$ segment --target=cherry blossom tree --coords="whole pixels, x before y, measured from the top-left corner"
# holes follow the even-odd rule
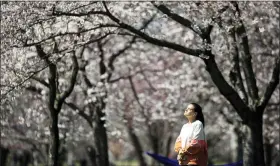
[[[273,126],[275,119],[268,119],[271,115],[268,110],[275,110],[274,103],[279,99],[275,90],[279,82],[279,41],[275,36],[279,35],[278,10],[277,3],[230,2],[216,3],[199,2],[195,3],[189,2],[168,3],[154,2],[102,2],[68,3],[56,2],[58,3],[21,3],[21,5],[7,5],[3,18],[7,24],[1,25],[5,31],[0,33],[5,40],[4,47],[2,70],[11,72],[1,79],[1,90],[2,96],[9,96],[11,91],[24,84],[31,78],[49,88],[49,108],[55,108],[55,112],[59,112],[64,104],[76,111],[90,124],[96,121],[94,133],[103,133],[95,138],[95,144],[103,147],[97,147],[96,152],[102,150],[105,164],[107,166],[107,142],[101,145],[99,140],[106,137],[106,116],[111,110],[105,107],[108,101],[121,104],[117,108],[121,114],[121,118],[125,119],[127,130],[139,154],[142,151],[134,134],[139,131],[137,125],[146,124],[147,137],[152,144],[154,152],[162,151],[153,140],[158,139],[159,135],[153,135],[157,125],[166,120],[164,116],[171,117],[166,124],[170,125],[180,115],[185,103],[190,100],[207,102],[208,97],[216,103],[223,106],[211,114],[224,115],[224,119],[239,119],[242,125],[244,164],[249,166],[254,165],[265,165],[263,133],[270,131],[270,126],[262,130],[263,122]],[[109,96],[116,93],[116,89],[125,89],[127,98],[119,101]],[[156,73],[145,69],[150,66],[159,67],[164,66],[164,72]],[[124,52],[125,44],[137,40],[140,44],[131,45],[132,49]],[[13,13],[12,8],[17,7],[23,15]],[[77,81],[82,86],[75,91],[74,85]],[[72,65],[70,55],[80,66]],[[51,92],[55,91],[66,92],[61,96]],[[86,58],[85,50],[94,55]],[[229,120],[237,129],[240,124]],[[20,15],[19,22],[20,28],[14,25]],[[267,136],[265,142],[276,136]],[[30,14],[27,9],[39,14]],[[22,58],[21,54],[28,55],[28,58]],[[8,18],[8,13],[16,15]],[[17,55],[10,59],[9,54]],[[79,67],[81,75],[76,73]],[[68,72],[73,67],[75,72]],[[107,123],[113,123],[112,118]],[[139,156],[139,161],[145,161]],[[117,34],[114,39],[110,36]],[[118,57],[121,53],[126,56]],[[225,105],[229,109],[222,109]],[[49,74],[45,69],[49,68]],[[65,74],[65,78],[59,79]],[[11,68],[11,64],[16,68]],[[80,100],[84,99],[85,103]]]
[[[73,29],[68,30],[65,34],[61,35],[62,36],[59,41],[55,37],[59,37],[60,35],[56,35],[52,36],[52,31],[56,29],[55,24],[64,23],[59,20],[56,20],[52,23],[46,22],[42,22],[35,19],[31,16],[26,18],[31,19],[31,23],[27,25],[27,28],[20,27],[18,28],[27,33],[21,33],[17,36],[20,39],[14,40],[18,42],[14,47],[27,47],[37,55],[44,65],[43,69],[47,68],[50,71],[45,73],[48,78],[47,82],[45,79],[36,76],[37,72],[33,72],[28,78],[33,78],[44,85],[48,87],[49,92],[48,94],[49,100],[47,101],[48,105],[50,120],[49,129],[50,127],[50,141],[49,164],[54,165],[58,165],[59,159],[59,150],[60,144],[59,137],[58,118],[64,102],[70,95],[73,90],[75,84],[78,71],[78,63],[77,59],[78,51],[70,49],[65,48],[63,40],[69,40],[69,35]],[[70,75],[66,76],[66,80],[69,79],[69,84],[61,82],[61,77],[57,74],[59,73],[58,68],[56,63],[61,60],[63,56],[69,56],[71,53],[72,64],[70,68],[72,68],[72,71]],[[30,16],[27,10],[32,9],[34,13],[42,12],[38,9],[49,7],[45,4],[34,5],[34,3],[30,3],[29,6],[26,3],[26,8],[21,8],[27,12],[23,14]],[[11,12],[9,8],[5,11],[7,15],[7,13]],[[65,65],[63,69],[68,69]],[[65,62],[67,63],[67,59],[64,58]],[[4,21],[8,21],[9,17]],[[9,40],[9,35],[6,40]],[[63,36],[67,36],[64,39]],[[79,52],[83,53],[83,50]],[[14,6],[12,5],[7,7]],[[45,14],[44,12],[41,13]]]
[[[98,35],[98,32],[90,34],[83,34],[96,28],[86,30],[84,29],[91,25],[83,24],[82,30],[78,28],[80,20],[73,20],[69,22],[60,17],[48,17],[40,20],[35,19],[26,27],[22,28],[23,33],[19,33],[21,38],[27,37],[24,41],[14,46],[28,48],[35,46],[39,59],[41,59],[46,62],[46,66],[42,69],[49,68],[50,72],[49,74],[42,72],[38,74],[42,76],[37,76],[38,72],[34,72],[25,79],[20,84],[24,83],[27,79],[31,78],[45,86],[50,88],[49,98],[51,115],[54,120],[52,128],[55,135],[54,141],[49,145],[53,145],[52,161],[54,165],[57,165],[58,159],[59,138],[58,127],[57,128],[58,115],[64,103],[85,118],[94,130],[95,141],[96,161],[96,165],[108,165],[107,142],[105,118],[105,112],[104,112],[106,96],[106,83],[110,78],[112,74],[114,60],[129,47],[129,45],[120,49],[110,57],[105,57],[103,46],[107,41],[101,42],[101,40],[108,36],[109,32],[104,35]],[[82,103],[84,109],[79,109],[78,104],[73,104],[70,100],[67,102],[65,101],[74,89],[74,85],[77,79],[78,67],[78,60],[76,56],[80,57],[81,61],[85,63],[79,68],[83,72],[82,77],[86,85],[83,91],[86,91],[86,103]],[[72,76],[70,74],[70,85],[67,90],[67,79],[59,77],[59,75],[69,75],[66,65],[69,64],[67,58],[71,52],[74,66]],[[99,50],[97,57],[90,57],[95,60],[88,61],[83,59],[85,49],[90,50],[92,46],[90,44],[98,41],[98,45],[93,45],[93,48]],[[86,69],[87,63],[91,63],[91,74],[89,79]],[[35,5],[35,8],[43,7],[44,8],[48,7],[52,4],[44,4]],[[100,60],[98,73],[96,69],[92,65]],[[33,11],[34,4],[30,3],[30,6],[26,5],[23,11],[31,8]],[[40,93],[44,90],[33,87],[28,87],[29,89],[34,90]],[[57,96],[57,92],[62,89],[65,89],[65,93]],[[48,48],[50,53],[48,54],[43,50],[42,45]],[[45,77],[51,76],[51,80],[46,81]],[[26,31],[32,31],[32,38]],[[82,33],[82,40],[77,36]],[[89,115],[85,114],[86,110],[89,110]],[[69,40],[74,39],[74,42],[67,42]],[[94,55],[94,51],[91,50],[90,54]],[[11,91],[8,89],[4,96]],[[9,88],[13,90],[17,85]],[[8,77],[4,81],[10,81]],[[11,36],[7,36],[8,40]],[[12,43],[16,41],[8,41]],[[70,46],[70,50],[66,48]],[[96,78],[93,74],[97,74]],[[17,74],[19,71],[15,70]],[[49,7],[45,10],[48,11]],[[8,9],[6,12],[10,12]],[[91,36],[89,40],[88,36]],[[133,43],[134,38],[131,43]]]

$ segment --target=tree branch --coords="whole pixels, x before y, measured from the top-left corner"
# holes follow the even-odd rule
[[[158,46],[170,48],[178,51],[184,53],[194,56],[199,57],[199,55],[203,54],[204,52],[203,50],[197,49],[191,49],[178,44],[169,42],[165,40],[160,40],[152,37],[142,32],[127,24],[122,22],[117,18],[111,14],[107,7],[105,2],[103,2],[103,4],[106,10],[106,15],[113,21],[117,23],[120,27],[129,31],[137,35],[148,42]]]
[[[75,56],[75,52],[73,52],[72,59],[73,65],[72,76],[71,74],[70,84],[69,86],[63,94],[62,93],[60,98],[58,98],[57,107],[57,108],[59,112],[61,108],[63,103],[68,96],[70,95],[74,88],[74,86],[76,82],[77,75],[78,73],[79,67],[76,55]]]
[[[57,37],[60,37],[68,35],[79,35],[83,33],[95,30],[101,28],[109,27],[113,27],[117,28],[118,26],[119,25],[111,24],[104,24],[99,25],[99,26],[87,29],[77,32],[68,32],[55,34],[45,38],[37,42],[31,43],[27,43],[27,42],[22,46],[24,47],[28,47],[38,45],[48,40],[53,39]],[[89,44],[96,41],[90,41],[85,44]],[[107,34],[106,36],[108,36]]]
[[[200,55],[204,53],[204,51],[199,49],[191,49],[178,44],[169,42],[164,40],[160,40],[152,37],[142,32],[127,24],[123,23],[117,18],[111,14],[107,7],[105,2],[102,2],[106,10],[106,12],[104,11],[92,11],[85,13],[71,13],[56,11],[54,11],[52,15],[59,16],[76,16],[78,17],[91,15],[98,14],[108,16],[112,21],[116,22],[119,26],[119,27],[127,30],[139,36],[143,39],[153,44],[158,46],[170,48],[178,51],[184,53],[194,56],[198,57]]]
[[[80,68],[80,71],[82,71],[83,78],[87,86],[91,88],[92,86],[93,88],[93,85],[87,76],[86,73],[85,67],[88,65],[88,61],[85,61],[85,65],[84,63]]]
[[[47,87],[49,87],[49,84],[44,80],[38,77],[34,76],[33,75],[32,79],[38,82]]]
[[[46,60],[44,61],[48,64],[49,72],[49,99],[48,106],[51,113],[52,114],[56,113],[55,103],[56,99],[56,91],[57,93],[56,84],[56,69],[57,71],[56,65],[49,60],[47,55],[43,50],[40,44],[35,46],[37,53],[37,54],[41,59]]]
[[[92,119],[86,114],[85,113],[83,110],[84,110],[84,108],[82,109],[77,106],[73,103],[72,102],[68,102],[64,101],[64,105],[65,104],[69,107],[74,111],[78,111],[78,114],[86,120],[87,120],[87,121],[90,125],[92,128]],[[39,88],[33,86],[30,86],[26,87],[27,90],[38,93],[39,94],[41,94],[42,90],[43,89]],[[48,85],[44,85],[43,83],[44,86],[48,87]],[[39,83],[43,84],[41,82]]]
[[[43,89],[35,87],[36,86],[29,86],[25,88],[27,90],[33,92],[37,92],[35,93],[41,94]],[[48,87],[48,86],[47,85],[47,87]]]
[[[77,17],[86,16],[98,14],[102,15],[106,15],[108,14],[104,11],[93,11],[93,10],[88,12],[82,13],[76,13],[66,12],[54,10],[53,11],[51,15],[56,16],[73,16]]]
[[[44,52],[41,45],[40,44],[36,44],[35,46],[37,53],[38,56],[48,64],[49,64],[53,63],[48,59],[48,55]]]
[[[110,72],[109,70],[109,74],[107,80],[108,81],[109,81],[112,75],[112,70],[113,72],[114,68],[113,64],[116,58],[123,53],[128,49],[131,48],[132,44],[135,43],[137,36],[133,36],[131,41],[122,49],[120,50],[116,53],[112,55],[109,59],[108,65]],[[152,21],[155,17],[155,15],[152,17],[141,26],[140,30],[143,29],[145,29]]]
[[[80,46],[84,46],[88,45],[92,43],[94,43],[106,38],[108,36],[114,34],[115,34],[117,33],[109,32],[104,35],[99,37],[100,38],[90,40],[82,44],[80,44]]]
[[[242,99],[245,103],[248,103],[248,99],[243,82],[242,76],[241,76],[239,56],[238,48],[236,42],[235,31],[233,28],[229,35],[230,37],[229,36],[230,48],[231,46],[230,50],[232,58],[231,58],[233,63],[232,70],[231,68],[230,75],[230,79],[232,83],[240,94],[240,95]]]
[[[109,81],[112,75],[112,71],[114,71],[114,67],[113,62],[114,64],[115,59],[123,53],[130,48],[131,48],[132,44],[136,42],[135,41],[137,37],[135,35],[130,42],[122,49],[117,52],[118,53],[112,54],[112,55],[109,59],[108,65],[110,72],[109,70],[109,74],[107,78],[107,81]]]
[[[37,74],[38,73],[42,71],[48,67],[48,65],[45,66],[41,69],[37,70],[39,71],[34,71],[31,75],[26,78],[18,84],[14,86],[12,86],[11,85],[10,90],[9,89],[6,93],[2,94],[1,93],[1,97],[0,101],[11,92],[16,89],[16,88],[21,86],[27,81]],[[2,84],[1,87],[3,86]]]
[[[144,72],[144,69],[143,71],[141,65],[140,67],[142,71],[141,72],[142,76],[143,74],[144,79],[148,84],[153,91],[157,91],[157,90],[152,84],[150,80],[149,80]]]
[[[133,94],[137,102],[142,110],[144,110],[145,109],[143,105],[141,104],[138,96],[136,90],[131,76],[128,77],[133,93]]]
[[[240,27],[239,25],[236,29],[236,31],[238,35],[241,39],[241,44],[243,48],[244,53],[244,57],[241,62],[244,64],[244,68],[243,68],[245,76],[246,84],[247,82],[248,90],[249,94],[253,101],[252,105],[253,104],[255,104],[259,98],[258,93],[258,89],[256,83],[256,78],[253,70],[252,63],[252,57],[250,51],[248,39],[246,30],[243,22],[241,19],[241,14],[237,2],[232,2],[232,3],[236,9],[237,15],[238,13],[238,18],[240,22]]]
[[[91,120],[90,116],[88,116],[83,110],[85,109],[82,109],[77,106],[73,103],[72,102],[68,102],[64,101],[64,103],[74,111],[78,111],[78,114],[86,120],[90,125],[92,128],[92,118]]]
[[[280,59],[279,55],[276,59],[276,61],[272,74],[270,81],[268,85],[262,98],[261,98],[259,107],[261,111],[263,111],[271,97],[276,88],[279,83],[280,63]]]
[[[190,29],[201,37],[203,38],[203,34],[202,30],[199,26],[194,24],[189,20],[185,18],[180,16],[181,15],[176,14],[171,11],[166,6],[162,5],[157,5],[153,2],[152,2],[155,7],[163,13],[167,15],[167,16],[175,21],[180,24]]]
[[[100,69],[99,68],[100,75],[102,75],[106,73],[107,71],[107,70],[104,60],[104,51],[102,45],[100,41],[98,41],[97,44],[100,51],[99,57],[100,57],[99,67]],[[101,80],[104,84],[105,79],[103,78],[101,78]]]
[[[237,112],[242,119],[243,120],[246,122],[247,122],[247,117],[245,114],[249,109],[242,99],[240,97],[236,91],[227,83],[220,71],[215,61],[214,56],[215,55],[208,55],[212,58],[207,59],[203,59],[206,65],[206,69],[210,75],[214,83],[219,90],[222,95],[230,102]]]

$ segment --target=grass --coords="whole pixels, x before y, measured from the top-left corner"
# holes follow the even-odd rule
[[[115,162],[116,166],[139,166],[139,164],[137,160],[131,160],[129,161],[119,161]]]

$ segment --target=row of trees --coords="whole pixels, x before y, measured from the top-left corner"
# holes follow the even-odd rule
[[[141,166],[148,165],[143,153],[146,149],[165,155],[169,155],[173,139],[181,126],[182,112],[189,101],[196,101],[205,106],[211,104],[219,107],[209,107],[206,115],[209,125],[220,125],[219,116],[233,126],[238,138],[243,144],[237,151],[241,156],[236,155],[238,159],[243,158],[245,166],[265,165],[264,143],[271,146],[279,139],[275,133],[277,119],[273,115],[279,104],[279,91],[277,87],[279,83],[279,39],[274,36],[279,36],[279,4],[271,2],[261,3],[243,2],[203,3],[181,2],[171,3],[149,2],[105,2],[86,2],[82,3],[46,2],[33,3],[29,2],[6,2],[1,5],[2,14],[1,35],[2,40],[1,69],[4,73],[1,79],[1,106],[4,112],[1,124],[4,128],[0,136],[6,144],[12,144],[16,141],[24,141],[40,154],[40,160],[54,166],[61,165],[62,155],[69,143],[87,140],[91,145],[87,152],[92,160],[92,165],[109,165],[108,140],[125,136],[119,133],[126,133],[132,144]],[[220,141],[213,138],[209,143],[210,148]],[[271,160],[267,154],[266,159],[268,166]],[[213,132],[209,126],[205,131]],[[143,146],[144,142],[148,142],[148,147]]]

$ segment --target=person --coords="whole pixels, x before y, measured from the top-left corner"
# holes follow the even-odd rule
[[[178,154],[177,159],[179,163],[180,166],[207,166],[208,155],[207,150],[207,145],[204,130],[204,117],[202,111],[202,109],[198,104],[194,103],[190,103],[184,113],[184,115],[187,119],[187,123],[183,125],[183,126],[179,135],[176,140],[174,149]]]

